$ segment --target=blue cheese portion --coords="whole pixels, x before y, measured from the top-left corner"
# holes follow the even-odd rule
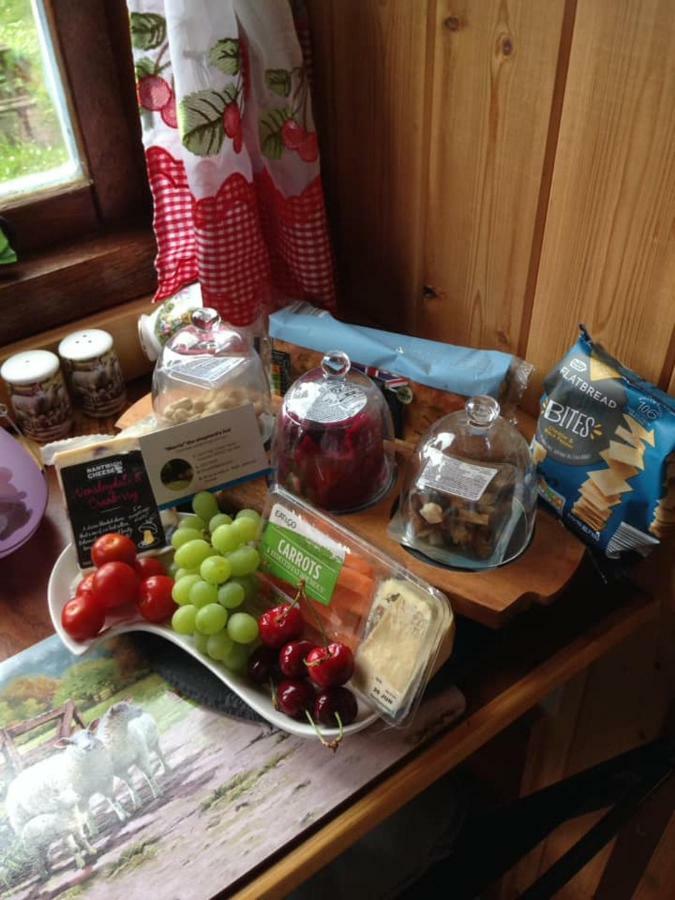
[[[403,715],[429,663],[429,657],[435,645],[435,609],[409,582],[391,577],[381,584],[375,596],[369,618],[367,635],[358,648],[355,660],[354,686],[365,698],[389,717],[395,719]]]

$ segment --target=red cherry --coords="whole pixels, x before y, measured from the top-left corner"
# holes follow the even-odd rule
[[[335,716],[339,715],[342,725],[346,726],[350,724],[356,719],[358,712],[358,706],[355,697],[347,688],[339,686],[322,691],[316,698],[314,705],[314,719],[325,726],[332,727],[338,727],[339,723]]]
[[[293,119],[289,119],[283,125],[281,131],[282,142],[287,149],[294,150],[298,149],[307,137],[307,133],[303,127]]]
[[[344,644],[340,642],[333,642],[324,647],[317,647],[306,656],[305,663],[309,677],[318,687],[325,688],[341,685],[348,681],[354,670],[354,661],[352,651]]]
[[[311,687],[307,681],[299,680],[287,680],[281,682],[278,686],[276,694],[276,703],[279,710],[291,718],[297,718],[302,716],[305,711],[311,707],[314,699],[314,693]]]
[[[137,85],[137,94],[139,103],[143,108],[154,111],[161,110],[169,101],[173,93],[172,89],[166,80],[156,75],[147,75],[140,79]]]
[[[162,119],[167,126],[174,128],[178,127],[176,100],[173,90],[170,97],[165,105],[161,107],[160,114]]]
[[[225,108],[223,115],[223,125],[225,133],[228,137],[233,138],[241,131],[241,115],[237,102],[230,102]]]
[[[299,155],[303,161],[310,162],[317,160],[318,156],[318,140],[316,132],[309,132],[304,140],[297,149]]]
[[[279,674],[277,653],[272,647],[260,646],[250,656],[248,662],[248,673],[251,680],[258,684],[267,684],[270,680],[277,681]]]
[[[279,652],[279,667],[282,673],[289,678],[301,678],[305,676],[306,672],[304,661],[309,652],[317,646],[308,640],[300,640],[298,641],[293,641],[284,645]]]
[[[234,137],[233,140],[233,148],[236,153],[238,153],[241,151],[243,143],[243,133],[240,127],[240,129]]]
[[[289,604],[282,604],[262,614],[258,621],[261,641],[267,646],[277,648],[301,635],[304,627],[302,616],[298,608]]]

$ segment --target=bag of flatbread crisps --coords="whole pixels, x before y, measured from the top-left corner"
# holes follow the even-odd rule
[[[675,535],[675,400],[622,365],[591,339],[582,326],[579,340],[545,380],[537,429],[531,448],[537,466],[539,495],[587,542],[613,559],[630,550],[645,556],[656,544]]]

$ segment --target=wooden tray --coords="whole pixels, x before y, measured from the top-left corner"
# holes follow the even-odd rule
[[[585,547],[551,512],[539,505],[533,539],[528,549],[516,560],[498,568],[479,572],[468,572],[450,569],[423,561],[388,536],[387,528],[400,488],[400,479],[378,504],[362,512],[339,516],[339,521],[421,577],[447,594],[455,612],[492,628],[501,628],[514,616],[534,604],[549,605],[567,586],[580,565]],[[262,510],[268,486],[260,479],[225,492],[226,499],[236,508],[250,507]],[[127,427],[151,412],[149,397],[144,397],[131,407],[117,422],[118,427]],[[531,418],[519,413],[519,426],[527,437],[532,433],[534,424]],[[399,448],[405,452],[405,445],[398,441]]]

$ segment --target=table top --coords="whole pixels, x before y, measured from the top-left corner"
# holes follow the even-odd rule
[[[222,887],[242,898],[282,897],[367,832],[495,736],[559,686],[606,653],[658,613],[657,603],[649,596],[626,585],[604,586],[592,564],[583,565],[566,593],[565,600],[546,608],[533,608],[498,632],[459,617],[454,656],[436,678],[455,681],[467,698],[467,715],[457,723],[451,725],[402,765],[384,773],[328,821],[319,821],[297,846],[286,848],[279,859],[272,858],[245,883]],[[56,558],[70,538],[68,523],[55,478],[50,472],[50,497],[46,514],[35,536],[21,549],[0,563],[0,658],[6,658],[52,633],[46,601],[47,580]],[[102,421],[86,426],[87,431],[111,431],[110,423]]]

